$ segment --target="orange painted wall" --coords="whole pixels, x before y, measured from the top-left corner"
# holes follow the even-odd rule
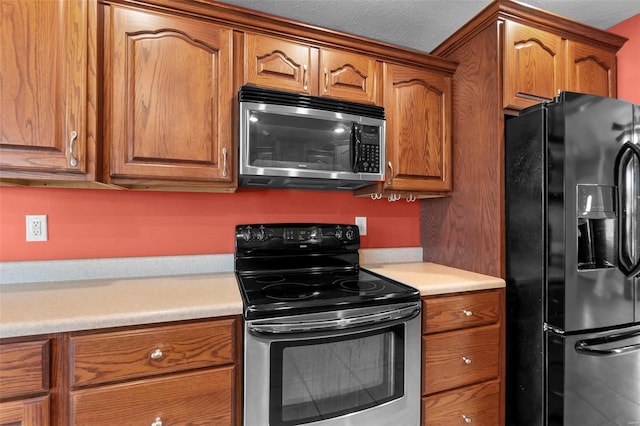
[[[617,73],[618,97],[640,105],[640,79],[638,76],[640,72],[640,13],[608,29],[614,33],[623,36],[629,39],[619,51],[617,57],[617,64],[618,68]]]
[[[0,261],[71,259],[146,256],[234,253],[234,228],[237,223],[306,222],[354,223],[355,216],[367,216],[368,234],[362,238],[362,247],[416,247],[420,245],[419,230],[419,203],[408,203],[404,200],[391,203],[387,201],[353,197],[350,193],[282,190],[256,190],[227,194],[40,188],[0,187]],[[25,218],[27,214],[48,214],[49,242],[27,242],[25,238]]]

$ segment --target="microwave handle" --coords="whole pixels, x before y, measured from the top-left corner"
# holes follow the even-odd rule
[[[362,146],[362,130],[359,124],[354,122],[352,124],[351,135],[351,139],[353,150],[353,157],[352,172],[360,172],[360,166],[359,168]]]

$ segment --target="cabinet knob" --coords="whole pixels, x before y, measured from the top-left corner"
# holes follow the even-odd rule
[[[468,424],[473,422],[471,418],[464,415],[462,415],[463,421]]]
[[[156,349],[150,354],[150,358],[154,360],[158,360],[162,358],[164,355],[161,349],[157,348],[159,349]]]
[[[69,162],[71,167],[77,167],[78,163],[78,161],[74,153],[75,144],[78,136],[77,132],[75,130],[70,133],[69,146]]]
[[[472,364],[472,360],[471,359],[466,357],[462,357],[463,362],[467,365],[468,365]]]
[[[161,418],[162,417],[156,417],[154,422],[151,423],[151,426],[163,426],[163,422]]]
[[[473,312],[469,310],[463,310],[464,315],[468,317],[471,317],[473,314]]]

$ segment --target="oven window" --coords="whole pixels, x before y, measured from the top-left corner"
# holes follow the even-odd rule
[[[303,335],[299,340],[271,343],[270,425],[293,425],[335,417],[372,407],[403,396],[404,388],[404,324],[396,326],[373,332],[360,333],[337,337],[305,340]]]

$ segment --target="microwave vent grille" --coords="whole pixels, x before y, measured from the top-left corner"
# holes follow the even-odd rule
[[[383,107],[338,100],[301,94],[287,92],[263,88],[250,85],[244,85],[239,92],[239,102],[254,102],[306,108],[323,110],[364,116],[379,119],[385,119],[385,111]]]

